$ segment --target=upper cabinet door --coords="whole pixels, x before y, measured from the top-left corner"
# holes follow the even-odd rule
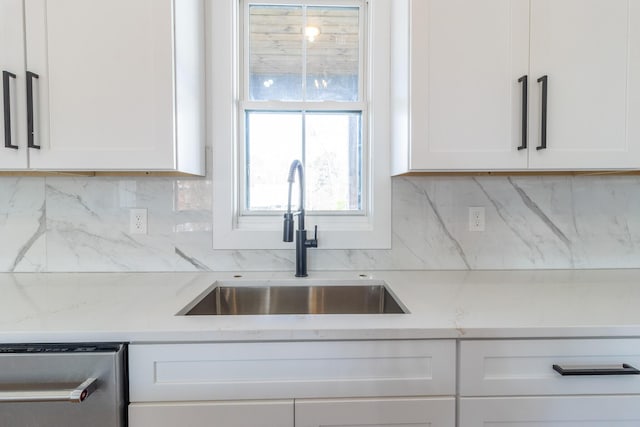
[[[1,0],[0,5],[0,159],[0,169],[23,169],[27,167],[26,125],[25,88],[25,65],[23,15],[23,0]]]
[[[179,102],[197,100],[202,89],[202,61],[197,58],[202,47],[202,13],[200,0],[185,0],[174,3],[170,0],[26,0],[27,70],[39,77],[33,77],[34,127],[34,143],[42,148],[30,150],[30,165],[35,169],[80,170],[179,170],[176,141],[180,127],[202,126],[198,117],[182,123],[176,108]],[[200,114],[199,106],[192,103],[181,109],[196,116]],[[180,91],[185,86],[190,87],[191,93],[181,98]],[[182,32],[186,29],[191,32],[185,39]],[[191,73],[186,84],[184,73]],[[189,71],[181,61],[192,67]]]
[[[531,0],[531,83],[532,87],[531,120],[531,149],[529,167],[536,169],[611,169],[640,167],[640,127],[637,123],[640,112],[640,0]],[[547,107],[547,149],[535,150],[542,143],[542,101],[541,96],[542,84],[536,81],[547,75],[548,92]]]
[[[522,141],[522,89],[518,79],[528,73],[529,44],[529,0],[416,0],[410,2],[410,85],[408,89],[410,100],[410,137],[409,170],[450,170],[527,168],[527,150],[517,150]]]
[[[392,64],[394,105],[393,122],[393,172],[397,174],[415,171],[496,170],[619,170],[640,168],[640,102],[640,0],[396,0],[394,4],[395,52]],[[528,90],[524,88],[523,76],[527,76]]]

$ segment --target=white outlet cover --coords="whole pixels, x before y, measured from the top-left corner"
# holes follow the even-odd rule
[[[147,234],[147,209],[139,208],[134,209],[130,209],[130,234]]]
[[[469,207],[469,231],[476,232],[481,232],[485,231],[485,207]]]

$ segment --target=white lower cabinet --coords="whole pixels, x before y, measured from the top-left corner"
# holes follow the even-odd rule
[[[488,398],[461,398],[460,403],[460,427],[612,427],[636,427],[640,425],[640,396],[557,396],[553,397],[510,397]]]
[[[455,427],[455,397],[447,398],[394,398],[303,400],[207,402],[137,403],[129,406],[129,426],[134,427],[203,427],[207,426],[224,427],[337,427],[347,426],[406,427]]]
[[[456,348],[456,340],[395,340],[361,341],[164,344],[133,344],[129,346],[130,386],[129,427],[343,427],[347,426],[380,427],[640,427],[640,357],[640,339],[504,339],[499,340],[460,340]]]
[[[492,340],[462,341],[460,345],[459,427],[487,427],[491,426],[510,427],[640,427],[640,376],[635,368],[640,367],[640,339],[559,339],[554,340]]]
[[[456,346],[454,340],[381,340],[371,341],[163,344],[133,344],[129,346],[130,398],[129,427],[246,427],[393,426],[455,427],[455,394]]]
[[[295,427],[334,427],[357,426],[394,427],[451,427],[455,426],[455,397],[445,398],[350,399],[314,400],[303,400],[295,402]]]
[[[129,406],[129,427],[203,427],[207,426],[224,427],[293,427],[293,400],[284,401],[246,401],[212,402],[137,403]]]

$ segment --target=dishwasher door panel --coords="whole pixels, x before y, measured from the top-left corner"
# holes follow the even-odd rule
[[[65,348],[64,346],[42,347],[25,346],[25,349],[39,348],[35,351],[7,352],[6,347],[15,349],[15,346],[0,347],[0,427],[74,427],[78,426],[107,427],[124,427],[127,402],[125,384],[125,358],[123,345],[117,345],[114,352],[105,348],[95,351],[89,351],[86,346]],[[60,399],[64,397],[56,397],[57,391],[72,390],[92,378],[96,379],[95,388],[83,401],[46,401],[50,399]],[[82,399],[81,393],[77,393],[75,400]]]

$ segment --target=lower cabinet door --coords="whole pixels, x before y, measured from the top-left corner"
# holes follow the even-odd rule
[[[294,417],[293,400],[282,400],[280,401],[194,402],[166,403],[137,403],[129,405],[129,427],[258,427],[293,427]]]
[[[331,399],[295,400],[295,427],[365,426],[386,427],[408,426],[423,427],[455,427],[455,398],[398,398],[370,399]]]
[[[461,398],[460,403],[460,427],[613,427],[640,427],[640,396],[591,396],[575,397],[571,396],[559,397],[521,397],[499,398]]]

